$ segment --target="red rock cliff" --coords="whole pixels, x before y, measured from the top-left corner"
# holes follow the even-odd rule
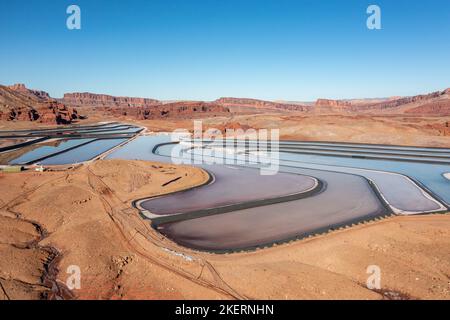
[[[13,121],[11,120],[26,121],[36,121],[45,123],[60,124],[68,124],[80,118],[76,109],[67,106],[49,97],[47,92],[27,89],[23,84],[17,84],[9,87],[4,86],[0,86],[0,120]]]
[[[310,106],[298,104],[282,103],[270,101],[260,100],[256,99],[244,98],[222,97],[222,98],[215,100],[214,103],[227,107],[245,107],[263,109],[277,109],[281,110],[302,111],[308,111],[312,108]]]
[[[66,104],[74,106],[109,107],[143,107],[154,106],[160,104],[159,100],[145,98],[125,97],[118,97],[107,95],[102,94],[84,93],[66,93],[61,101]]]

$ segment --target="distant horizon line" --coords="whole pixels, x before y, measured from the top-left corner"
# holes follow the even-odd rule
[[[436,92],[442,92],[450,89],[450,86],[446,87],[443,89],[430,91],[426,93],[419,93],[412,95],[393,95],[381,97],[365,97],[343,98],[331,98],[323,96],[319,97],[314,100],[296,100],[274,99],[265,99],[252,97],[248,96],[244,97],[240,96],[221,96],[217,98],[212,100],[200,99],[160,99],[152,97],[136,96],[119,95],[115,95],[110,93],[103,93],[88,91],[71,91],[63,93],[63,97],[58,97],[51,95],[49,91],[42,89],[31,88],[24,84],[19,82],[9,85],[4,85],[0,84],[0,86],[8,87],[8,88],[20,85],[22,85],[27,89],[37,91],[42,91],[47,93],[51,98],[58,99],[63,99],[66,94],[72,94],[76,93],[81,94],[90,94],[101,95],[119,98],[127,98],[146,99],[157,100],[161,102],[213,102],[217,100],[225,98],[242,99],[247,99],[263,101],[267,101],[277,103],[291,103],[296,104],[305,103],[303,104],[313,103],[320,99],[333,100],[337,101],[372,100],[384,100],[396,98],[411,97],[421,95],[425,95],[430,94]]]

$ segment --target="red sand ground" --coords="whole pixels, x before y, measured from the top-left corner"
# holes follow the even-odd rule
[[[81,289],[73,291],[74,297],[81,299],[297,299],[383,299],[402,298],[425,299],[449,299],[450,241],[450,215],[433,215],[390,218],[337,231],[321,236],[248,253],[217,255],[196,252],[176,245],[153,230],[131,205],[133,199],[179,190],[205,181],[206,175],[199,169],[140,161],[99,161],[70,170],[58,172],[26,172],[18,174],[0,174],[0,257],[0,299],[35,299],[55,296],[41,281],[45,267],[53,258],[50,248],[55,248],[60,252],[58,280],[62,294],[68,299],[69,293],[64,294],[64,284],[69,276],[66,272],[69,266],[76,265],[81,268]],[[368,265],[378,265],[381,269],[381,291],[368,290],[365,284],[368,276],[366,272]],[[161,186],[178,175],[183,178],[165,187]]]

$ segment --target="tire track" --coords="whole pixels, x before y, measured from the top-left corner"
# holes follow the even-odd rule
[[[150,254],[138,243],[134,239],[135,235],[131,238],[127,236],[127,232],[125,227],[121,220],[124,211],[129,209],[129,206],[124,203],[107,184],[88,167],[86,167],[88,174],[88,181],[89,185],[94,192],[101,200],[105,210],[108,215],[125,241],[128,248],[133,252],[152,263],[164,269],[196,284],[212,290],[233,299],[246,299],[248,298],[240,294],[229,286],[220,276],[216,269],[208,261],[196,257],[197,260],[207,266],[213,277],[215,284],[208,281],[179,268],[174,267],[155,257]],[[154,231],[147,225],[144,230],[137,230],[144,238],[148,240],[154,245],[161,248],[167,248],[160,242],[165,237],[158,238],[153,235]],[[139,217],[137,217],[141,223],[145,225],[145,222]],[[96,182],[102,186],[101,190],[96,186]],[[106,198],[111,197],[112,203]],[[181,251],[177,247],[175,251]]]

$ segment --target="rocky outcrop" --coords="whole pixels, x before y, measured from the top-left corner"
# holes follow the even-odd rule
[[[123,116],[130,118],[140,120],[174,117],[186,117],[204,115],[209,115],[229,113],[229,109],[214,103],[210,103],[199,101],[181,101],[169,103],[164,103],[156,99],[129,97],[118,97],[100,94],[86,93],[67,93],[60,101],[68,105],[78,107],[89,107],[102,112],[106,114],[118,117]]]
[[[428,94],[405,97],[394,97],[375,102],[368,100],[365,103],[364,100],[340,100],[318,99],[316,102],[315,107],[317,111],[359,112],[378,112],[382,113],[387,111],[392,112],[429,115],[450,115],[450,88],[443,91],[438,91]]]
[[[35,97],[41,100],[51,100],[51,99],[48,93],[44,91],[28,89],[24,84],[13,84],[15,85],[8,86],[8,88],[14,91],[19,92],[25,95]]]
[[[4,86],[0,86],[0,120],[13,121],[11,120],[24,121],[36,121],[51,124],[69,124],[76,120],[81,118],[76,109],[69,107],[49,97],[47,92],[27,89],[22,83],[8,87]]]
[[[213,103],[209,103],[198,101],[188,101],[186,102],[177,102],[157,105],[149,107],[99,107],[102,111],[115,116],[124,116],[140,120],[166,118],[175,118],[208,115],[208,116],[225,114],[230,112],[228,108]]]
[[[321,99],[318,99],[315,104],[316,106],[320,106],[339,107],[350,107],[351,105],[351,103],[347,101],[343,100],[322,99]]]
[[[449,136],[450,138],[450,122],[446,121],[447,122],[430,124],[425,125],[425,128],[437,131],[439,136]]]
[[[435,101],[437,102],[428,103],[415,107],[405,111],[405,113],[410,114],[434,115],[446,116],[450,116],[450,99],[444,99],[446,100]]]
[[[101,113],[118,117],[126,117],[139,120],[151,119],[208,116],[222,115],[232,113],[242,113],[251,114],[275,111],[286,111],[330,113],[394,113],[424,115],[450,115],[450,88],[443,91],[439,91],[428,94],[409,97],[398,97],[375,99],[341,100],[319,99],[313,104],[299,102],[269,101],[246,98],[223,97],[212,102],[194,101],[181,101],[165,103],[155,99],[132,97],[117,97],[103,94],[85,93],[66,93],[63,98],[58,100],[51,98],[47,92],[27,89],[22,83],[10,86],[0,86],[0,120],[38,121],[47,123],[66,124],[82,118],[76,109],[94,114]]]
[[[314,107],[314,111],[318,113],[347,113],[352,111],[352,105],[349,101],[343,100],[323,99],[319,99],[315,102]]]
[[[324,113],[329,112],[347,112],[352,110],[352,105],[350,102],[343,100],[321,99],[318,99],[315,104],[315,111]]]
[[[161,104],[159,100],[145,98],[125,97],[118,97],[107,95],[102,94],[84,93],[66,93],[61,101],[65,104],[73,106],[79,106],[102,107],[120,107],[124,108],[133,107],[146,107],[153,106]]]
[[[222,124],[205,125],[204,130],[205,131],[211,128],[217,129],[221,134],[226,134],[228,130],[229,134],[230,132],[231,131],[236,132],[240,130],[246,131],[253,128],[247,124],[241,124],[240,122],[232,121]]]
[[[364,106],[360,106],[359,109],[372,110],[377,110],[381,111],[383,110],[390,109],[409,104],[417,103],[418,104],[424,103],[428,103],[432,100],[435,100],[437,102],[438,99],[445,98],[444,96],[448,95],[448,89],[443,91],[437,91],[429,94],[412,96],[408,97],[404,97],[400,98],[373,104],[369,104]]]
[[[272,109],[296,111],[311,111],[311,106],[299,104],[282,103],[270,101],[261,100],[246,98],[222,97],[222,98],[215,100],[214,103],[223,106],[230,108],[240,108],[244,107],[248,108],[265,109]]]

